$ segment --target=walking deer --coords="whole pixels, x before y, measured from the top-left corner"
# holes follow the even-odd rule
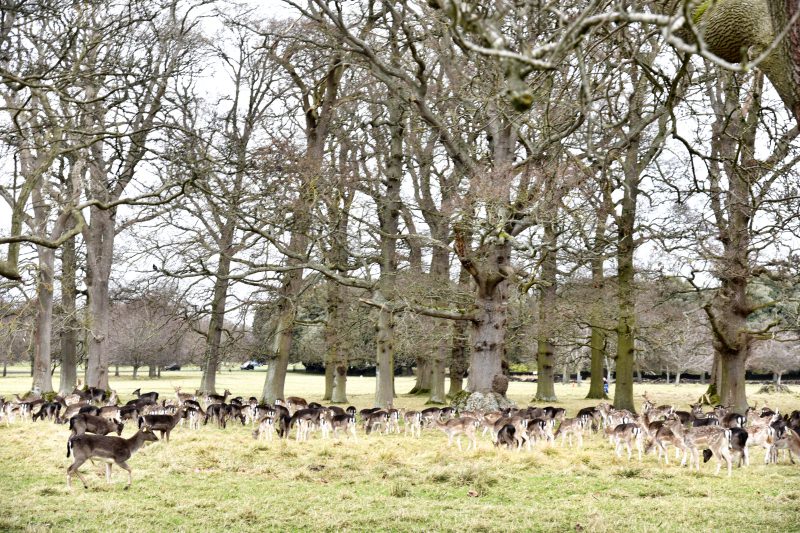
[[[128,439],[119,437],[84,434],[70,437],[67,444],[67,457],[74,456],[74,463],[67,468],[67,487],[71,489],[71,479],[73,475],[77,475],[86,489],[88,486],[85,479],[78,470],[86,461],[94,457],[106,459],[106,480],[110,484],[112,462],[128,472],[128,482],[125,488],[127,490],[132,485],[132,470],[126,461],[147,442],[154,442],[159,440],[148,428],[142,428],[135,435]]]
[[[476,419],[469,417],[450,419],[445,422],[435,421],[435,427],[444,432],[448,437],[448,446],[452,446],[453,439],[455,438],[459,451],[462,451],[461,440],[461,435],[465,435],[469,441],[467,451],[477,448],[476,431],[480,423]]]

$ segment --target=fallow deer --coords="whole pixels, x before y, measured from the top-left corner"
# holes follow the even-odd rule
[[[115,432],[121,436],[124,425],[116,421],[93,415],[85,414],[79,414],[69,418],[69,428],[73,435],[80,435],[87,432],[102,435],[107,435],[108,433]]]
[[[467,451],[477,448],[476,431],[479,424],[478,420],[470,417],[461,417],[463,418],[450,419],[444,422],[436,421],[434,423],[437,428],[445,433],[448,437],[448,446],[452,446],[453,439],[455,438],[459,451],[462,451],[461,440],[461,435],[465,435],[469,441]]]
[[[616,426],[613,430],[613,435],[615,446],[615,452],[618,458],[622,456],[621,451],[624,444],[628,454],[628,461],[632,456],[632,444],[636,447],[638,454],[638,459],[641,461],[643,449],[642,442],[643,430],[638,424],[632,423],[624,423]]]
[[[418,411],[411,410],[413,411],[407,411],[404,415],[404,433],[406,436],[410,432],[412,437],[416,436],[417,438],[421,438],[422,414]]]
[[[184,409],[181,405],[172,416],[164,414],[158,415],[145,415],[139,417],[139,428],[146,428],[152,431],[159,431],[161,434],[161,438],[168,443],[169,439],[170,433],[175,427],[181,419],[183,414]]]
[[[77,469],[88,460],[95,457],[107,460],[106,471],[106,480],[110,483],[112,462],[128,472],[129,479],[125,489],[130,488],[132,481],[132,471],[126,461],[147,442],[154,442],[159,439],[149,430],[142,428],[132,438],[126,439],[119,437],[83,434],[70,437],[67,444],[67,457],[74,456],[74,463],[67,468],[67,487],[71,489],[71,479],[73,475],[77,475],[85,487],[88,488],[86,481]]]
[[[583,441],[583,435],[584,419],[575,417],[577,418],[568,418],[563,420],[560,425],[554,436],[556,439],[561,436],[562,447],[567,438],[571,448],[572,444],[572,436],[575,435],[577,437],[578,447],[582,447]]]

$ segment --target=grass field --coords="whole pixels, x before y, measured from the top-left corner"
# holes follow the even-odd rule
[[[360,434],[358,443],[331,440],[255,442],[249,428],[230,426],[225,431],[208,426],[196,431],[178,428],[168,445],[159,441],[140,451],[130,460],[134,478],[131,490],[123,490],[127,475],[115,468],[111,486],[105,483],[103,466],[83,465],[91,489],[84,490],[76,479],[71,492],[65,486],[67,427],[46,423],[19,423],[0,427],[0,531],[466,531],[617,531],[696,531],[777,532],[800,531],[800,465],[763,465],[763,452],[752,451],[750,468],[734,469],[733,477],[715,476],[713,460],[696,473],[676,465],[662,466],[649,454],[642,462],[617,459],[609,442],[595,435],[586,439],[584,449],[538,446],[531,452],[496,451],[485,437],[476,451],[462,453],[448,446],[444,433],[425,429],[421,439]],[[165,372],[160,380],[112,378],[112,385],[126,401],[137,387],[171,395],[174,384],[193,391],[199,382],[199,371]],[[645,390],[655,401],[683,406],[700,396],[701,385],[649,385],[636,388],[637,396]],[[217,386],[243,396],[259,395],[265,374],[261,372],[221,372]],[[288,376],[286,393],[319,401],[323,377],[296,373]],[[372,405],[374,378],[354,378],[348,380],[351,403],[361,408]],[[570,415],[590,402],[582,399],[589,388],[557,385],[556,392]],[[768,397],[757,395],[753,385],[749,398],[782,409],[800,408],[800,397],[796,394]],[[30,378],[24,374],[0,379],[0,395],[28,390]],[[513,382],[508,395],[520,404],[528,404],[536,385]],[[399,407],[420,408],[426,399],[401,395],[396,402]],[[413,378],[397,378],[398,393],[411,389]],[[133,434],[133,428],[126,428],[123,437]]]

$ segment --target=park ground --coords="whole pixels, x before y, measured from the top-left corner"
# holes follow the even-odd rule
[[[530,453],[494,449],[486,436],[476,451],[465,452],[447,446],[445,434],[428,428],[419,440],[401,435],[380,436],[359,434],[358,442],[329,440],[256,442],[249,427],[230,426],[225,431],[207,425],[196,432],[181,427],[173,433],[169,444],[157,442],[140,451],[129,462],[133,470],[133,488],[123,491],[127,476],[115,467],[111,486],[105,483],[103,466],[84,465],[91,488],[84,490],[76,479],[72,490],[66,489],[65,472],[71,460],[66,458],[67,427],[48,423],[0,425],[0,532],[11,531],[450,531],[647,532],[654,531],[775,532],[800,531],[800,464],[792,466],[784,455],[778,465],[763,465],[763,451],[753,450],[749,468],[734,468],[733,476],[714,475],[714,461],[703,465],[698,473],[676,465],[659,465],[652,454],[640,461],[617,458],[611,445],[597,435],[586,438],[583,449],[537,445]],[[193,391],[199,382],[199,371],[164,372],[161,379],[112,378],[112,385],[125,401],[138,387],[171,396],[175,385]],[[684,408],[704,390],[700,385],[636,384],[637,399],[645,390],[654,401]],[[228,388],[236,395],[259,396],[265,373],[234,370],[219,374],[218,389]],[[320,400],[323,377],[290,372],[285,393]],[[583,399],[589,383],[582,386],[556,385],[560,405],[572,416],[578,408],[597,403]],[[371,406],[375,378],[353,377],[348,379],[349,401],[360,408]],[[758,385],[747,386],[750,402],[787,410],[800,408],[798,393],[769,396],[757,394]],[[397,407],[422,408],[426,398],[402,394],[413,386],[413,377],[396,379]],[[27,391],[31,378],[20,372],[0,380],[0,396]],[[522,406],[528,404],[535,391],[535,383],[511,382],[508,396]],[[126,428],[123,436],[133,435],[133,428]]]

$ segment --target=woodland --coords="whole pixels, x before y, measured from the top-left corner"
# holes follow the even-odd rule
[[[0,333],[3,365],[31,361],[32,391],[70,393],[78,383],[109,390],[119,364],[157,376],[165,365],[194,363],[203,368],[198,390],[215,394],[222,365],[254,359],[267,364],[261,400],[283,399],[288,367],[296,361],[325,370],[325,401],[347,403],[348,369],[375,369],[375,407],[390,407],[396,394],[394,374],[414,367],[417,391],[436,405],[456,397],[481,410],[506,407],[509,371],[536,372],[535,399],[553,403],[558,376],[589,379],[588,398],[604,399],[603,378],[612,377],[613,406],[634,411],[633,379],[644,372],[708,379],[707,400],[744,412],[746,371],[780,375],[799,369],[799,237],[800,6],[796,0],[501,0],[494,2],[435,0],[290,0],[246,3],[220,0],[0,0],[0,163]]]

